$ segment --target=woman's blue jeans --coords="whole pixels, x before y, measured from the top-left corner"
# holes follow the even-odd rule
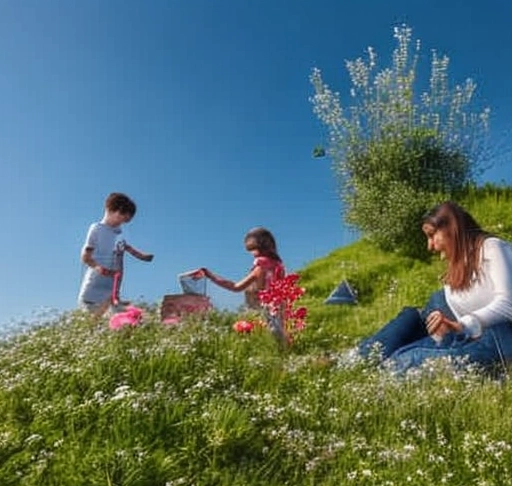
[[[470,362],[486,367],[512,360],[512,323],[508,320],[485,329],[478,339],[471,339],[464,333],[448,333],[439,344],[427,334],[425,322],[426,318],[433,310],[439,310],[449,319],[456,320],[445,300],[444,289],[432,294],[429,300],[423,309],[408,307],[404,308],[397,316],[376,333],[360,343],[359,351],[362,356],[368,357],[377,344],[382,359],[390,361],[394,370],[398,373],[403,373],[411,368],[420,366],[425,360],[440,357],[466,358]]]
[[[387,359],[394,353],[401,348],[421,340],[427,338],[435,344],[434,340],[430,338],[426,328],[425,320],[430,313],[435,310],[440,310],[444,315],[450,319],[455,319],[445,300],[444,291],[443,289],[432,294],[424,308],[420,309],[413,307],[404,307],[399,314],[373,335],[365,339],[360,343],[359,348],[360,354],[365,357],[368,357],[372,350],[378,346],[382,359]]]

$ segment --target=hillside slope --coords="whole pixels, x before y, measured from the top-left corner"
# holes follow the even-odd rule
[[[362,240],[333,251],[324,257],[311,262],[300,271],[301,285],[308,290],[301,302],[308,307],[310,332],[313,338],[308,346],[315,344],[330,349],[348,345],[379,327],[402,307],[406,305],[421,306],[430,293],[440,285],[439,278],[445,266],[436,255],[426,262],[412,259],[396,253],[382,252],[366,241]],[[512,189],[489,185],[478,189],[472,190],[459,202],[473,215],[483,228],[499,236],[512,240]],[[330,293],[345,278],[357,292],[358,305],[327,305],[323,303]]]

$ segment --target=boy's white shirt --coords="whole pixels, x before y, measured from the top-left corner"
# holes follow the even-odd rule
[[[113,227],[107,224],[103,220],[90,225],[84,244],[82,248],[82,252],[89,248],[93,248],[92,255],[95,261],[100,265],[108,269],[115,270],[121,270],[120,266],[122,262],[120,258],[116,257],[116,250],[118,246],[124,247],[124,241],[118,237],[123,233],[120,227]],[[101,303],[109,299],[111,296],[113,285],[113,277],[100,275],[94,268],[87,267],[81,286],[78,298],[78,302],[84,302]]]

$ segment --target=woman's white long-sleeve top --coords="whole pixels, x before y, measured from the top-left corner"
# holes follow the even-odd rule
[[[501,322],[509,320],[512,326],[512,246],[504,240],[494,237],[487,237],[483,243],[480,258],[481,270],[479,278],[474,280],[470,288],[464,291],[455,291],[446,285],[445,292],[447,303],[458,320],[463,326],[468,334],[475,338],[480,336],[483,328]]]

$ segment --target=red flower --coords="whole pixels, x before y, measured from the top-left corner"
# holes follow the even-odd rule
[[[251,322],[242,320],[234,323],[233,328],[236,332],[243,333],[247,333],[252,331],[254,327],[254,326]]]
[[[295,311],[294,316],[297,319],[305,319],[307,315],[307,309],[304,307],[300,307]]]
[[[307,316],[307,310],[304,306],[297,309],[293,309],[295,301],[301,297],[305,293],[305,289],[297,286],[297,283],[300,278],[298,274],[290,274],[281,279],[274,280],[267,289],[260,291],[258,295],[261,304],[268,309],[271,315],[276,315],[281,313],[284,319],[284,324],[285,328],[288,332],[299,331],[305,327],[305,320]]]

